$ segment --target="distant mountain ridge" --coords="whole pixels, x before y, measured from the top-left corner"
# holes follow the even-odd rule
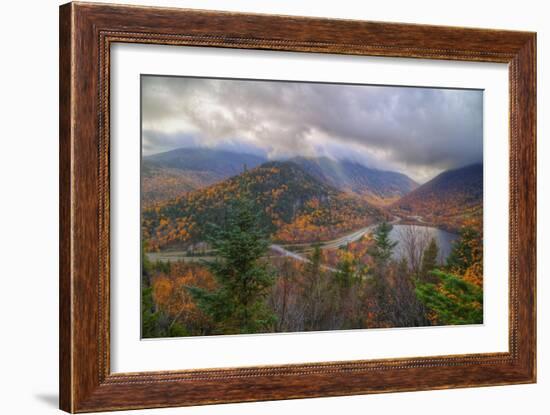
[[[152,166],[199,172],[200,171],[212,173],[220,177],[228,177],[242,173],[244,167],[253,168],[267,161],[267,158],[260,156],[247,153],[240,153],[224,150],[205,148],[182,148],[143,157],[144,163]]]
[[[400,215],[420,216],[424,221],[440,225],[442,227],[455,231],[464,225],[481,226],[483,207],[483,164],[478,163],[459,168],[445,171],[395,202],[390,206],[391,210]]]
[[[229,151],[204,148],[182,148],[143,157],[142,164],[142,195],[144,207],[149,207],[180,196],[185,193],[199,189],[239,174],[246,168],[253,168],[268,160],[264,157],[248,154],[242,154]]]
[[[306,242],[328,240],[335,238],[344,232],[356,229],[390,217],[381,210],[356,196],[342,192],[335,188],[314,178],[296,163],[289,161],[268,162],[205,188],[190,192],[177,199],[164,203],[153,209],[146,209],[143,213],[143,225],[146,238],[151,241],[152,249],[174,246],[188,246],[201,241],[208,223],[222,224],[225,219],[226,209],[232,201],[246,194],[252,199],[262,217],[263,224],[270,232],[275,240],[286,242]]]
[[[341,190],[350,192],[367,197],[367,199],[376,204],[387,204],[403,196],[418,187],[417,183],[406,175],[396,172],[369,168],[360,163],[348,160],[336,160],[326,157],[314,158],[296,157],[289,160],[299,165],[306,171],[317,179],[333,186]]]
[[[264,163],[270,163],[267,158],[257,155],[205,148],[182,148],[166,152],[143,157],[142,170],[142,185],[144,206],[148,207],[178,197],[185,193],[205,187],[242,173],[246,169],[252,169]],[[285,161],[295,163],[314,178],[339,190],[356,194],[377,205],[387,205],[416,188],[419,185],[407,176],[400,173],[369,168],[359,163],[348,160],[337,160],[326,157],[313,158],[295,157]]]

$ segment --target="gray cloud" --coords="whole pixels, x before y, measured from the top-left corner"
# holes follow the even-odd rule
[[[267,155],[271,158],[282,158],[297,155],[322,155],[359,160],[374,167],[401,171],[420,181],[426,180],[443,170],[482,161],[482,136],[483,96],[481,91],[377,86],[190,78],[145,76],[142,80],[142,108],[143,152],[149,154],[180,147],[199,146],[219,147]]]

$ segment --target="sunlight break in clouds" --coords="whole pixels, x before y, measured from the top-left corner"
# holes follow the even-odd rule
[[[482,161],[483,145],[483,93],[479,90],[469,90],[272,81],[238,80],[156,76],[142,76],[142,107],[143,153],[147,155],[183,147],[212,147],[263,155],[273,159],[282,159],[298,155],[309,156],[320,155],[363,162],[370,167],[401,172],[420,182],[424,182],[444,170]]]

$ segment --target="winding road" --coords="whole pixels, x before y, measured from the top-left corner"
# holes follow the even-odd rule
[[[308,258],[303,256],[299,254],[288,250],[279,245],[273,244],[270,246],[271,250],[272,250],[280,254],[285,257],[289,257],[298,261],[308,263],[311,261]],[[334,272],[336,271],[336,269],[324,265],[320,265],[321,268],[327,270]]]
[[[325,242],[321,245],[321,249],[336,249],[349,243],[354,242],[362,238],[366,234],[371,232],[381,223],[375,223],[338,238],[331,241]],[[284,256],[292,258],[299,261],[309,263],[310,261],[308,258],[298,253],[291,251],[280,245],[276,244],[273,244],[269,247],[274,251]],[[401,221],[400,217],[395,216],[393,221],[388,223],[394,225]],[[322,268],[331,271],[337,271],[333,268],[323,265]],[[299,244],[296,246],[303,246],[303,244]],[[290,247],[292,245],[286,245],[286,247]]]
[[[357,241],[367,234],[373,231],[380,223],[379,222],[374,224],[361,228],[331,241],[323,242],[320,248],[324,250],[327,249],[336,249],[349,243]],[[211,257],[191,257],[184,251],[174,251],[170,252],[164,252],[146,253],[150,260],[155,261],[157,260],[170,262],[182,259],[187,260],[196,260],[199,258],[204,260],[211,259]],[[302,248],[305,246],[313,246],[309,244],[298,244],[281,246],[277,244],[270,245],[271,250],[279,255],[303,262],[308,263],[310,262],[309,258],[300,253],[291,251],[287,248],[297,247]],[[321,268],[335,273],[336,269],[321,264]],[[395,216],[393,221],[388,222],[393,225],[401,221],[400,217]]]

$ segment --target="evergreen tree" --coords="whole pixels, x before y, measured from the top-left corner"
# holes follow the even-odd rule
[[[153,299],[152,291],[152,287],[142,287],[141,300],[141,312],[142,310],[141,322],[142,326],[141,333],[142,338],[176,337],[181,337],[189,335],[189,333],[177,319],[170,318],[167,314],[157,309]]]
[[[374,263],[369,272],[372,278],[370,285],[373,291],[377,307],[376,317],[379,324],[386,324],[391,318],[393,297],[389,289],[388,272],[389,265],[392,254],[397,242],[391,240],[389,235],[394,226],[383,221],[374,231],[374,244],[368,251]]]
[[[144,242],[142,245],[142,273],[141,296],[141,337],[146,338],[171,337],[178,337],[185,336],[189,334],[177,319],[170,319],[168,315],[159,310],[154,300],[152,282],[153,273],[161,272],[166,274],[170,274],[170,263],[166,263],[159,261],[152,263],[144,253],[148,245]]]
[[[399,276],[409,276],[409,268],[407,259],[404,256],[399,260],[398,265],[398,269],[397,271]]]
[[[317,243],[313,245],[313,250],[309,258],[309,260],[306,264],[304,268],[306,276],[311,280],[319,279],[318,278],[321,271],[321,250],[320,245],[321,244]]]
[[[453,273],[463,275],[468,268],[477,262],[480,262],[482,255],[481,235],[478,231],[470,227],[465,227],[461,229],[459,238],[453,242],[452,250],[447,259],[447,266]]]
[[[267,252],[270,244],[267,234],[260,225],[261,221],[255,205],[245,191],[227,207],[226,219],[223,227],[211,224],[208,241],[217,256],[215,261],[207,264],[217,283],[218,289],[210,291],[195,287],[188,287],[200,309],[212,318],[217,325],[217,331],[224,334],[241,333],[251,333],[269,331],[275,321],[275,317],[268,308],[265,300],[274,281],[272,273],[262,258]]]
[[[436,285],[432,283],[422,283],[418,282],[416,286],[416,294],[419,299],[428,309],[432,310],[438,323],[443,324],[481,324],[483,321],[483,292],[481,288],[464,280],[457,276],[439,271],[433,271],[432,274],[439,279],[440,283]]]
[[[151,275],[153,266],[150,261],[145,252],[148,246],[147,241],[143,240],[141,246],[141,268],[142,276],[141,281],[142,287],[151,287]]]
[[[151,284],[152,272],[153,266],[145,253],[147,244],[144,240],[141,249],[142,265],[141,269],[142,273],[141,284],[141,336],[144,338],[158,337],[160,335],[159,322],[160,315],[157,311],[153,300]]]
[[[364,302],[365,297],[364,288],[365,277],[368,272],[368,267],[360,261],[348,247],[341,249],[339,256],[339,260],[335,267],[335,272],[332,273],[330,294],[332,295],[333,320],[334,324],[331,328],[349,329],[364,328],[365,323]]]
[[[364,276],[368,271],[368,267],[357,260],[352,253],[346,249],[339,255],[339,260],[336,266],[335,280],[341,289],[351,288],[356,284],[361,282]]]
[[[431,273],[437,266],[437,260],[439,253],[439,249],[437,244],[435,238],[432,238],[428,246],[424,251],[422,258],[421,269],[419,278],[424,282],[436,282]]]
[[[303,278],[304,284],[302,289],[303,319],[303,330],[320,330],[327,322],[327,318],[329,314],[331,296],[330,294],[331,288],[328,284],[328,278],[321,265],[321,251],[320,244],[313,245],[313,250],[308,257],[308,261],[305,265]]]
[[[430,325],[427,319],[425,313],[425,307],[418,299],[415,292],[415,280],[414,275],[411,275],[410,268],[407,259],[403,256],[397,264],[397,269],[395,275],[395,282],[391,293],[393,297],[393,309],[391,314],[393,326],[400,327],[409,327]]]
[[[141,297],[141,336],[144,338],[152,338],[161,336],[161,331],[159,328],[159,323],[160,313],[156,311],[152,295],[152,288],[142,286]]]
[[[393,249],[398,243],[390,239],[389,235],[393,228],[393,226],[387,222],[383,222],[374,230],[374,246],[368,251],[374,260],[376,266],[380,270],[385,269],[393,253]]]
[[[336,266],[336,271],[335,278],[340,288],[343,289],[348,288],[352,286],[356,279],[355,266],[352,256],[344,254],[339,261]]]

